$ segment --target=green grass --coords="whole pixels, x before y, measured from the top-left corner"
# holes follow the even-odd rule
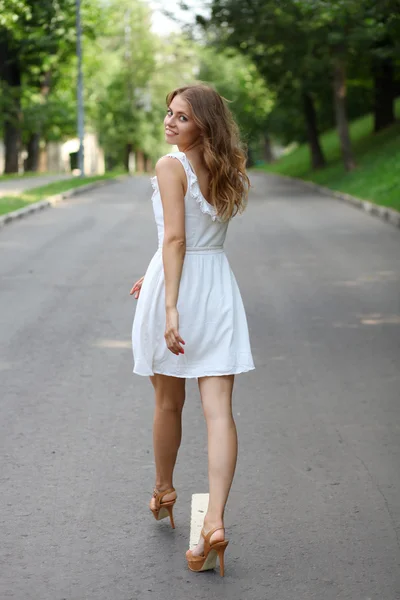
[[[103,175],[82,178],[74,177],[73,178],[51,183],[46,185],[32,188],[16,196],[12,195],[0,197],[0,215],[13,211],[26,206],[31,203],[39,201],[51,196],[97,181],[106,180],[114,178],[123,172],[114,171]]]
[[[29,172],[25,173],[19,174],[12,173],[14,174],[6,174],[0,175],[0,182],[4,181],[15,180],[17,181],[21,179],[38,177],[42,176],[55,175],[58,173],[52,172]]]
[[[350,128],[352,147],[356,158],[357,168],[353,172],[347,173],[344,168],[342,162],[339,142],[336,130],[330,130],[321,136],[321,141],[328,164],[326,168],[316,171],[311,171],[310,164],[309,150],[307,145],[302,145],[275,163],[261,166],[262,170],[300,178],[314,182],[334,190],[338,190],[375,203],[400,210],[400,122],[377,134],[373,134],[373,117],[369,115],[351,122]],[[400,117],[400,98],[396,106],[397,117]]]

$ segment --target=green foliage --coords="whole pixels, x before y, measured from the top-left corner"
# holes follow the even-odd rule
[[[258,72],[257,68],[249,59],[235,51],[229,50],[218,52],[213,48],[205,48],[201,54],[199,79],[214,86],[217,91],[230,102],[230,108],[241,130],[242,136],[254,153],[259,153],[262,139],[268,128],[268,119],[274,104],[274,96],[267,88],[263,79]]]
[[[348,81],[351,116],[372,110],[372,80],[371,69],[374,61],[385,58],[400,63],[400,8],[398,0],[384,0],[379,3],[367,0],[287,0],[280,2],[269,0],[246,2],[239,0],[212,0],[212,19],[204,23],[209,39],[220,47],[234,47],[254,61],[269,88],[276,94],[276,107],[269,120],[270,129],[283,140],[296,139],[301,141],[305,139],[305,129],[302,123],[301,95],[304,90],[313,97],[317,111],[319,124],[322,130],[333,124],[332,96],[332,71],[334,62],[339,59],[345,62],[349,75]]]
[[[276,106],[269,120],[270,133],[274,134],[283,140],[294,139],[302,140],[306,137],[303,119],[302,96],[304,92],[316,94],[330,86],[327,74],[327,65],[316,52],[313,41],[309,36],[308,27],[302,16],[302,3],[295,0],[285,1],[284,5],[271,0],[260,2],[244,3],[239,0],[214,0],[212,4],[212,18],[207,27],[209,35],[219,47],[234,47],[254,62],[268,87],[276,96]]]
[[[358,168],[350,174],[344,170],[340,157],[340,150],[337,136],[335,130],[330,130],[321,136],[322,145],[330,164],[325,168],[314,172],[310,168],[308,147],[304,144],[271,165],[263,165],[263,169],[268,171],[312,181],[330,188],[348,193],[360,198],[370,200],[376,203],[400,210],[399,180],[400,166],[400,127],[399,123],[377,134],[372,134],[373,128],[373,120],[372,115],[367,115],[352,122],[350,128],[353,145],[357,160]],[[400,116],[400,99],[396,105],[398,118]]]
[[[43,138],[47,141],[62,141],[69,137],[74,137],[76,133],[76,88],[71,83],[75,77],[75,69],[74,60],[70,60],[59,66],[56,86],[50,89],[48,94],[43,94],[41,90],[35,87],[24,85],[22,89],[22,98],[21,102],[23,114],[22,140],[25,144],[33,132],[40,131]]]
[[[143,124],[145,113],[148,108],[143,101],[147,86],[155,67],[154,46],[154,37],[149,30],[150,14],[146,5],[138,0],[117,2],[113,0],[104,7],[105,25],[101,35],[86,49],[85,60],[85,70],[87,114],[99,134],[100,140],[114,163],[121,163],[127,146],[131,145],[133,149],[142,146],[141,135],[144,135],[143,143],[146,147],[146,132]]]
[[[75,0],[59,0],[55,2],[51,0],[42,0],[38,2],[34,0],[0,0],[0,26],[8,41],[8,52],[18,63],[22,73],[29,84],[38,85],[43,74],[55,69],[56,65],[74,50],[75,34]]]
[[[18,127],[22,126],[22,141],[26,143],[33,133],[41,135],[47,140],[60,140],[74,133],[76,117],[75,85],[76,7],[75,0],[40,0],[0,0],[0,34],[4,42],[0,46],[0,57],[4,56],[3,65],[0,69],[0,80],[2,92],[0,105],[1,119],[11,121]],[[83,4],[84,32],[86,39],[93,39],[95,29],[100,27],[102,19],[99,2],[95,0],[88,0]],[[10,65],[13,69],[14,81],[10,77]],[[23,117],[21,121],[19,111],[21,106]]]
[[[26,21],[31,18],[31,9],[24,0],[0,0],[0,27],[10,30],[18,31],[20,28],[20,23],[23,18]]]
[[[155,159],[169,148],[165,143],[162,122],[165,115],[165,97],[171,89],[202,79],[207,80],[232,101],[232,108],[246,139],[253,147],[257,147],[273,102],[273,98],[252,62],[232,51],[219,55],[182,35],[159,37],[152,33],[150,27],[150,9],[144,0],[88,0],[82,4],[85,111],[85,128],[98,133],[100,142],[105,151],[108,166],[126,163],[128,152],[142,151],[145,156]],[[43,140],[61,141],[76,134],[76,115],[75,0],[67,0],[35,2],[31,0],[0,0],[1,15],[0,28],[6,29],[8,44],[21,71],[20,85],[14,88],[3,77],[0,111],[19,128],[22,121],[22,142],[27,144],[32,134],[40,134]],[[23,120],[15,108],[21,106]]]
[[[332,66],[339,57],[346,64],[348,76],[348,115],[355,117],[371,111],[375,92],[372,70],[380,67],[380,61],[392,61],[398,73],[400,66],[400,19],[399,0],[336,0],[251,0],[212,0],[212,18],[204,24],[204,34],[200,40],[179,35],[161,38],[150,31],[151,12],[147,0],[85,0],[82,6],[85,112],[85,129],[97,132],[109,166],[126,164],[129,152],[140,151],[154,160],[166,150],[162,124],[165,113],[165,96],[173,88],[199,80],[210,83],[231,102],[230,106],[254,158],[260,157],[264,137],[268,134],[285,143],[307,140],[303,109],[304,94],[314,102],[319,128],[325,130],[334,126],[334,113],[332,99]],[[22,130],[22,140],[26,145],[32,134],[40,134],[43,140],[62,140],[76,134],[76,57],[75,0],[0,0],[0,120],[7,120]],[[14,67],[14,81],[4,64]]]
[[[105,149],[109,164],[122,164],[126,158],[127,149],[142,152],[154,161],[166,148],[162,124],[166,110],[165,99],[168,92],[173,88],[193,81],[193,72],[198,62],[198,51],[194,44],[181,36],[174,35],[169,38],[160,38],[149,31],[150,13],[147,5],[139,0],[120,2],[113,0],[107,4],[107,26],[100,37],[87,48],[85,57],[86,103],[88,116],[100,137],[100,141]]]

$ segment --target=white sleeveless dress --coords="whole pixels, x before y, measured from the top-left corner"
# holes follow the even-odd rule
[[[134,360],[134,373],[147,377],[156,373],[183,378],[236,374],[254,369],[246,316],[240,292],[223,247],[229,224],[220,221],[213,206],[202,196],[197,179],[185,154],[181,152],[167,154],[181,161],[187,176],[188,184],[185,200],[186,253],[181,278],[177,307],[179,315],[179,333],[185,342],[184,353],[177,356],[168,350],[164,337],[165,329],[165,294],[162,249],[164,232],[162,204],[156,176],[151,179],[154,192],[152,198],[153,207],[158,233],[158,249],[148,267],[137,303],[132,332],[132,341]]]

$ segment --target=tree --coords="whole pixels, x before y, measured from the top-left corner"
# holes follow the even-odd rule
[[[395,122],[394,102],[398,92],[395,79],[396,67],[400,60],[400,48],[398,42],[400,38],[400,2],[396,0],[382,0],[378,3],[368,0],[365,4],[365,14],[363,22],[363,32],[367,42],[370,59],[370,67],[374,85],[374,131],[377,132]]]
[[[105,25],[102,33],[86,52],[84,71],[85,70],[87,113],[98,133],[101,144],[106,148],[108,166],[123,164],[128,170],[130,154],[134,152],[141,152],[142,141],[146,136],[143,132],[143,122],[146,112],[152,108],[146,98],[148,84],[155,67],[155,37],[150,31],[150,13],[148,7],[139,0],[113,0],[104,7]]]
[[[274,105],[274,96],[267,88],[264,80],[251,60],[235,51],[229,50],[217,52],[212,48],[205,48],[200,54],[200,62],[199,79],[213,85],[218,92],[230,102],[230,108],[239,126],[243,137],[248,145],[250,158],[261,154],[270,163],[273,159],[270,143],[270,133],[268,129],[268,118]]]
[[[352,42],[356,34],[358,22],[362,15],[362,0],[337,0],[333,2],[326,0],[302,0],[301,8],[303,27],[311,42],[313,54],[319,58],[323,64],[330,68],[333,91],[333,97],[338,135],[340,142],[345,169],[349,171],[355,169],[355,161],[352,154],[350,136],[346,108],[346,71],[348,60],[348,56],[353,47]]]
[[[277,106],[281,101],[286,102],[289,97],[303,112],[313,168],[320,168],[326,163],[320,143],[315,104],[315,96],[324,74],[324,69],[309,50],[309,40],[303,23],[301,5],[295,0],[283,3],[277,3],[272,0],[247,2],[239,0],[214,0],[212,4],[212,14],[209,22],[203,20],[204,26],[209,30],[216,29],[214,36],[219,45],[232,46],[252,59],[265,80],[267,87],[275,93]]]
[[[6,152],[6,172],[16,172],[18,168],[18,154],[21,147],[22,135],[28,150],[27,168],[33,170],[37,168],[39,152],[39,143],[52,115],[61,114],[64,110],[54,111],[57,101],[49,102],[65,72],[65,67],[71,65],[75,55],[76,37],[75,20],[76,5],[75,0],[17,0],[0,0],[0,81],[4,97],[2,106]],[[83,7],[84,33],[87,39],[94,37],[94,32],[99,29],[102,18],[98,0],[86,0]],[[74,89],[75,76],[73,72],[68,83]],[[66,130],[69,129],[70,118],[68,114]]]
[[[107,166],[112,167],[120,163],[128,170],[130,159],[135,156],[138,170],[148,167],[163,151],[167,151],[162,124],[166,111],[165,99],[168,92],[176,87],[193,82],[195,72],[199,62],[197,45],[178,35],[161,38],[150,32],[149,22],[150,16],[148,7],[139,0],[118,2],[109,2],[106,15],[108,26],[101,36],[86,49],[85,68],[87,113],[100,137],[100,141],[105,150]]]
[[[22,122],[21,103],[24,85],[38,90],[44,103],[48,94],[58,63],[69,53],[73,52],[74,32],[74,0],[59,0],[57,3],[51,0],[0,0],[0,78],[5,99],[3,106],[4,122],[4,137],[6,153],[6,172],[16,172],[18,168],[18,154],[21,143],[21,130]],[[38,139],[32,141],[32,150],[38,147]],[[36,132],[36,136],[40,135],[40,121]]]
[[[220,43],[235,47],[252,58],[266,80],[268,86],[276,92],[278,105],[291,94],[291,105],[298,104],[301,98],[310,147],[313,167],[323,166],[324,160],[319,143],[316,106],[320,98],[325,104],[327,82],[331,84],[333,103],[344,164],[347,170],[353,170],[355,163],[351,148],[347,112],[347,87],[349,69],[358,81],[363,80],[364,90],[373,85],[374,97],[375,131],[393,123],[395,118],[394,100],[398,91],[396,80],[400,57],[400,0],[384,0],[378,3],[371,0],[287,0],[278,3],[271,0],[213,0],[211,20],[204,25],[217,27]]]

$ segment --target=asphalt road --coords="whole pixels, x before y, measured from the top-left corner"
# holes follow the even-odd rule
[[[53,175],[48,175],[29,177],[14,178],[9,180],[0,181],[0,197],[8,195],[15,195],[32,188],[41,186],[58,181],[71,178],[72,174],[57,174]]]
[[[206,435],[196,384],[189,381],[184,418],[184,436],[174,481],[180,497],[175,509],[176,531],[171,530],[166,521],[156,523],[147,507],[153,484],[152,437],[152,389],[147,379],[132,375],[130,336],[135,301],[128,295],[132,283],[142,275],[157,245],[148,180],[141,177],[101,188],[8,226],[0,232],[0,479],[1,483],[0,598],[20,600],[397,600],[400,596],[400,231],[341,202],[271,177],[256,174],[248,211],[232,223],[225,248],[240,286],[247,311],[256,371],[236,377],[234,408],[240,439],[238,468],[226,514],[228,545],[224,580],[215,572],[196,574],[188,572],[184,555],[188,546],[191,494],[207,492]]]

